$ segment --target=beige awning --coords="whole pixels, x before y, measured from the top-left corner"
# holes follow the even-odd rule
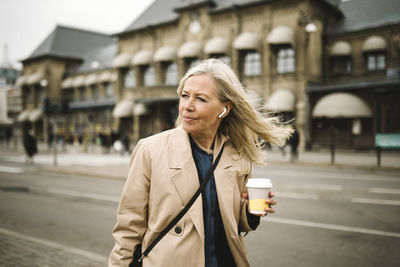
[[[291,91],[287,89],[279,89],[275,91],[274,91],[270,97],[268,97],[267,101],[264,106],[265,109],[269,111],[276,112],[291,112],[295,110],[295,103],[296,99],[295,96],[292,91]]]
[[[140,116],[144,115],[148,113],[148,110],[146,106],[142,103],[136,103],[134,106],[133,110],[133,114],[136,116]]]
[[[29,115],[31,111],[29,110],[23,110],[18,116],[17,120],[20,122],[23,122],[28,120],[29,119]]]
[[[116,118],[129,117],[133,115],[133,110],[134,104],[133,106],[133,101],[129,100],[122,100],[116,105],[112,113],[113,117]]]
[[[323,97],[318,101],[313,110],[312,115],[314,117],[318,117],[337,118],[341,117],[346,118],[353,118],[370,117],[372,116],[372,112],[370,108],[362,99],[355,95],[348,93],[332,93]]]
[[[111,71],[103,71],[98,77],[98,81],[101,83],[108,82],[112,82],[113,80],[114,73]]]
[[[85,79],[83,75],[79,75],[79,76],[74,77],[73,82],[73,87],[77,87],[75,88],[83,86],[85,82]]]
[[[366,40],[363,45],[363,52],[376,51],[382,50],[386,50],[387,46],[386,40],[383,38],[379,36],[372,36],[367,39]]]
[[[176,50],[174,47],[170,46],[164,46],[160,48],[159,48],[154,55],[153,59],[156,62],[174,61],[176,56]]]
[[[141,50],[134,55],[132,59],[132,65],[148,65],[151,63],[153,54],[150,50],[144,49],[142,50]]]
[[[113,66],[116,68],[126,67],[130,66],[132,58],[132,54],[128,53],[121,53],[115,58],[113,62]]]
[[[98,75],[96,73],[92,73],[87,76],[86,76],[84,84],[87,86],[94,84],[99,82]]]
[[[29,76],[23,75],[21,76],[19,76],[16,82],[17,87],[18,86],[22,86],[26,84],[27,80],[27,77]]]
[[[336,41],[332,46],[330,50],[330,55],[333,56],[347,56],[351,55],[352,51],[351,45],[348,42],[344,41]]]
[[[26,84],[31,85],[39,83],[44,77],[43,73],[41,72],[36,72],[32,74],[27,77],[27,79]]]
[[[254,91],[250,90],[246,90],[246,100],[257,110],[261,109],[262,107],[262,98]]]
[[[71,77],[70,77],[66,78],[66,79],[62,81],[61,86],[63,88],[71,88],[73,87],[73,83],[74,79]]]
[[[189,41],[181,45],[178,51],[178,57],[181,58],[195,58],[200,57],[201,53],[201,45],[199,42],[195,41]]]
[[[42,108],[38,108],[36,109],[35,109],[29,113],[29,121],[34,122],[38,121],[41,117],[43,113]]]
[[[214,37],[207,41],[204,47],[204,53],[209,54],[228,54],[229,52],[229,40],[223,37],[217,37],[219,36],[215,37]]]
[[[260,45],[260,39],[255,33],[247,32],[243,32],[234,40],[233,45],[234,48],[240,50],[255,50],[259,49]]]
[[[277,26],[269,33],[266,39],[267,43],[274,45],[283,44],[289,44],[294,47],[295,45],[295,34],[292,28],[291,28],[287,26]]]

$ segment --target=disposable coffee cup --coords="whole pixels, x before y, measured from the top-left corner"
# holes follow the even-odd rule
[[[269,197],[269,193],[271,192],[272,184],[270,179],[262,178],[250,178],[252,179],[248,179],[248,181],[246,185],[248,189],[249,201],[249,209],[250,213],[255,214],[266,214],[265,207],[266,209],[269,205],[264,201]]]

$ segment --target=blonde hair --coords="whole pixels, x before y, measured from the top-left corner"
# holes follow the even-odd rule
[[[265,158],[262,149],[262,142],[264,140],[272,144],[283,145],[292,132],[290,128],[280,125],[278,117],[266,117],[258,111],[248,102],[246,93],[244,88],[235,74],[229,67],[222,62],[216,59],[207,59],[202,62],[188,71],[180,81],[177,91],[178,95],[181,96],[184,85],[187,79],[192,76],[205,74],[209,75],[215,80],[217,87],[217,96],[222,103],[230,102],[232,106],[230,113],[221,122],[218,131],[229,138],[233,145],[237,150],[240,156],[247,160],[251,165],[256,164],[265,164]],[[181,121],[180,114],[177,121],[179,125]]]

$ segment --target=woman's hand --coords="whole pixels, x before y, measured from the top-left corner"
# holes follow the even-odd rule
[[[264,217],[265,216],[269,213],[275,213],[274,207],[273,209],[272,206],[277,204],[277,202],[273,199],[272,198],[276,195],[272,192],[269,193],[269,199],[268,197],[265,201],[269,206],[265,208],[266,214],[252,214],[255,215]],[[246,193],[242,193],[242,197],[246,199],[248,199],[248,194]]]

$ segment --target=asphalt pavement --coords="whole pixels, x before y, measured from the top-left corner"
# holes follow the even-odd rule
[[[107,153],[103,152],[99,146],[88,147],[84,152],[82,147],[74,145],[67,146],[63,149],[59,147],[56,153],[43,144],[39,144],[39,152],[34,158],[34,165],[27,164],[27,167],[34,168],[45,171],[81,175],[96,176],[104,178],[125,179],[128,173],[130,156],[128,153],[121,154],[111,150]],[[308,166],[332,168],[350,168],[370,170],[383,170],[400,171],[400,151],[383,151],[381,155],[381,163],[379,167],[377,164],[377,156],[375,151],[336,151],[334,157],[334,162],[332,165],[332,156],[330,150],[310,151],[300,151],[297,160],[291,160],[289,148],[284,154],[279,148],[274,148],[266,151],[267,166]],[[21,163],[25,163],[25,156],[22,147],[7,146],[4,144],[0,144],[0,158],[8,162]]]

